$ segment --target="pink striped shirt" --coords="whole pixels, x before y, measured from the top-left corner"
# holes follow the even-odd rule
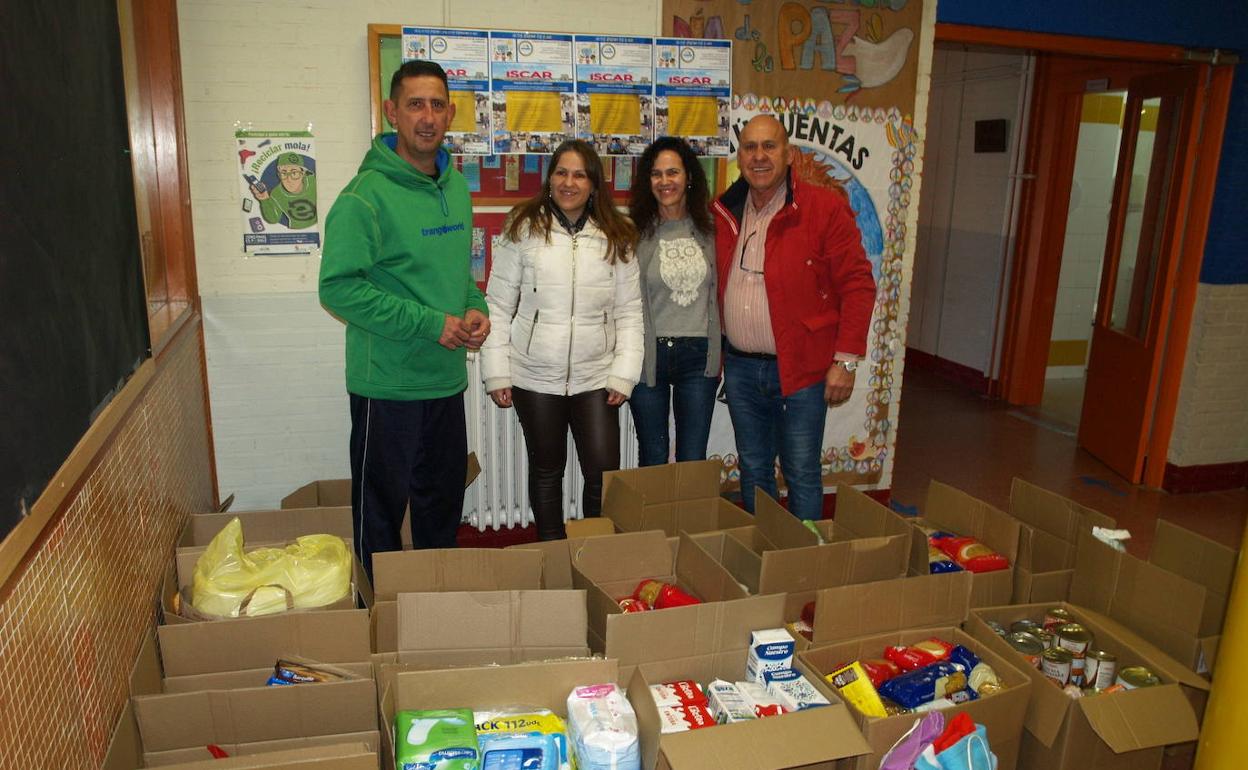
[[[731,345],[744,352],[776,354],[776,347],[769,312],[769,307],[763,273],[765,258],[765,243],[767,230],[773,218],[783,207],[786,201],[786,185],[780,185],[771,198],[761,209],[755,207],[753,196],[748,194],[743,219],[725,290],[723,313],[725,333]]]

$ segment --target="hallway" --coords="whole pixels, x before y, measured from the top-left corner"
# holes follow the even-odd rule
[[[921,508],[929,479],[935,479],[952,485],[1003,509],[1007,509],[1012,478],[1018,476],[1114,517],[1121,527],[1131,530],[1128,551],[1142,557],[1148,554],[1157,518],[1170,520],[1228,546],[1238,547],[1248,515],[1248,489],[1179,495],[1128,485],[1094,457],[1076,447],[1074,437],[1041,426],[1044,420],[1029,420],[1002,401],[989,400],[916,366],[905,371],[891,493],[893,504],[904,512]]]

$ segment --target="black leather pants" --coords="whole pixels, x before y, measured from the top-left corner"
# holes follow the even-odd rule
[[[562,488],[564,471],[567,459],[567,432],[570,426],[584,482],[582,504],[584,517],[597,517],[601,514],[602,472],[619,469],[619,424],[618,407],[608,406],[606,389],[600,389],[569,396],[544,394],[513,387],[512,396],[527,444],[529,495],[540,541],[565,538]]]

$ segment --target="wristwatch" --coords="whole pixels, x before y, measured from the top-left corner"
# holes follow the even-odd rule
[[[855,373],[859,365],[859,361],[855,360],[839,360],[834,362],[836,366],[840,367],[851,374]]]

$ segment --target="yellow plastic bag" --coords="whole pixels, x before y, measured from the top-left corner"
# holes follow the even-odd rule
[[[213,539],[196,564],[192,585],[192,606],[199,612],[220,617],[258,616],[298,608],[320,607],[338,601],[351,590],[352,556],[342,538],[324,534],[303,536],[283,548],[262,547],[245,553],[240,520],[235,516]]]

